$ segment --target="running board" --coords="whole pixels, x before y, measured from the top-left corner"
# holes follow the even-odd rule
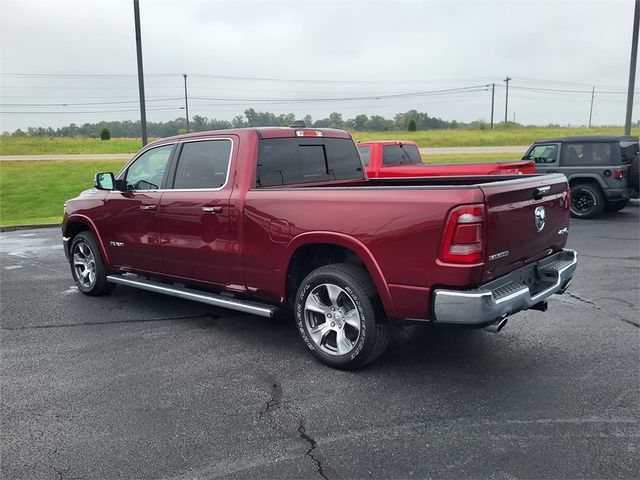
[[[127,278],[121,275],[110,275],[106,277],[109,282],[141,289],[208,304],[229,309],[260,316],[270,318],[274,316],[278,308],[271,305],[256,302],[240,300],[218,294],[210,293],[169,284],[162,283],[137,277],[133,278]]]

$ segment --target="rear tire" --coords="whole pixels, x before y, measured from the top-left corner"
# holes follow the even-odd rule
[[[82,293],[92,296],[98,296],[106,294],[113,290],[116,285],[107,281],[106,277],[109,273],[105,265],[96,239],[93,233],[87,231],[83,231],[74,237],[70,249],[70,265],[73,277],[77,287]]]
[[[629,204],[629,200],[627,199],[623,200],[607,202],[606,203],[603,209],[607,212],[617,212],[623,209]]]
[[[354,369],[362,367],[380,357],[388,346],[390,339],[390,329],[379,301],[375,287],[367,272],[362,268],[349,264],[334,264],[318,268],[305,277],[298,289],[295,301],[295,311],[296,325],[303,341],[316,358],[330,367],[341,369]]]
[[[604,209],[605,201],[600,187],[591,183],[580,183],[571,187],[571,213],[574,218],[588,219],[597,217],[601,215]]]

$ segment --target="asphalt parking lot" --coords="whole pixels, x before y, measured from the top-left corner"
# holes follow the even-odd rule
[[[579,266],[569,294],[551,300],[548,313],[525,312],[514,317],[500,334],[412,327],[399,332],[386,355],[367,369],[355,372],[332,371],[308,355],[291,323],[273,321],[118,286],[107,298],[89,298],[76,291],[61,248],[58,228],[0,233],[2,323],[1,328],[1,473],[4,478],[413,478],[635,478],[640,470],[640,336],[639,300],[640,282],[640,211],[637,201],[619,213],[589,221],[572,221],[568,246],[579,252]]]

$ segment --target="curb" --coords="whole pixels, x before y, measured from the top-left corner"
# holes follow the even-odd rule
[[[62,223],[48,223],[44,224],[36,224],[16,225],[0,226],[0,232],[9,232],[23,230],[43,228],[60,227]]]

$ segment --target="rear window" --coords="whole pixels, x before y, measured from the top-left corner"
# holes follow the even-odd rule
[[[639,145],[638,141],[621,141],[620,143],[621,159],[621,163],[626,164],[630,164],[634,157],[638,154],[639,150]]]
[[[597,165],[609,165],[612,163],[611,148],[611,143],[600,143],[590,142],[588,143],[568,143],[563,146],[561,155],[562,159],[561,163],[564,166],[578,165],[582,166]]]
[[[322,182],[336,180],[363,179],[362,166],[358,152],[352,140],[348,139],[320,138],[295,138],[286,138],[264,139],[260,141],[256,185],[260,187],[306,183]]]
[[[415,164],[421,164],[422,160],[418,148],[414,145],[404,144],[399,144],[397,145],[385,145],[383,148],[383,165],[392,165]]]
[[[363,162],[365,166],[369,166],[370,152],[370,146],[358,146],[358,151]]]

